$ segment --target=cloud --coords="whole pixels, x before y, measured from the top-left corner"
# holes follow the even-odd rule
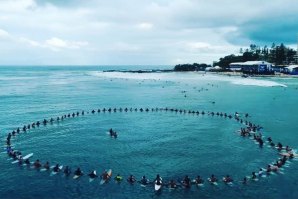
[[[136,26],[140,29],[145,30],[149,30],[153,28],[153,24],[152,23],[144,22],[139,24]]]
[[[42,57],[41,61],[50,63],[59,62],[66,65],[71,60],[78,58],[86,64],[124,64],[132,63],[137,64],[171,64],[180,60],[187,62],[205,62],[210,63],[217,60],[222,56],[236,52],[240,47],[248,46],[252,43],[269,45],[273,42],[283,42],[291,46],[296,46],[298,28],[296,20],[298,17],[296,0],[273,0],[269,1],[249,0],[219,0],[141,0],[115,0],[111,1],[101,0],[90,0],[86,1],[76,0],[8,0],[0,1],[0,36],[1,46],[0,53],[6,52],[5,63],[9,63],[9,58],[14,61],[18,59],[25,60],[29,63],[37,61],[33,57]],[[15,58],[15,51],[22,51],[19,56]],[[3,55],[0,59],[0,65],[4,62]],[[61,56],[57,51],[62,51],[65,56]],[[26,56],[32,53],[36,56]]]

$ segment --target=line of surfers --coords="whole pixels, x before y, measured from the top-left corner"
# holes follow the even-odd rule
[[[200,185],[204,185],[204,179],[199,176],[192,180],[186,175],[182,181],[176,181],[172,179],[167,183],[163,183],[161,176],[157,175],[156,179],[152,182],[144,176],[142,178],[139,182],[132,174],[127,179],[127,183],[133,184],[137,182],[143,185],[155,184],[165,186],[169,188],[176,188],[180,186],[187,188],[190,188],[192,184]],[[247,184],[248,179],[255,180],[264,175],[269,175],[273,172],[278,172],[279,169],[285,164],[287,160],[294,158],[293,154],[292,149],[288,149],[287,152],[288,155],[283,154],[281,159],[280,157],[273,165],[269,164],[266,169],[260,168],[258,172],[252,172],[251,176],[245,176],[241,182],[243,184]],[[36,169],[42,169],[50,171],[51,170],[57,173],[61,171],[59,164],[56,164],[53,168],[48,161],[43,165],[41,163],[39,159],[38,159],[33,163],[30,162],[29,158],[25,160],[22,159],[22,153],[19,151],[15,151],[8,145],[7,150],[8,155],[15,160],[19,160],[19,165],[24,165],[31,166]],[[221,180],[225,183],[232,183],[234,180],[228,174]],[[219,180],[212,174],[208,180],[210,184],[216,184]],[[110,176],[106,170],[100,176],[104,181],[109,180]],[[65,176],[69,176],[72,172],[70,167],[66,166],[63,171]],[[84,175],[80,168],[77,168],[73,174],[80,177]],[[98,177],[95,170],[88,174],[89,178],[94,179]],[[115,181],[120,182],[123,180],[123,177],[118,174],[114,179]]]
[[[67,118],[75,117],[81,115],[89,114],[89,112],[85,112],[85,111],[80,112],[76,111],[78,112],[69,113],[56,118],[56,120],[53,118],[48,119],[50,120],[45,119],[42,121],[33,122],[32,124],[25,125],[21,128],[19,127],[15,130],[14,130],[9,134],[9,138],[16,135],[17,134],[21,133],[21,129],[24,132],[33,128],[39,127],[42,123],[45,127],[48,123],[53,124],[53,122],[58,121],[56,122],[62,121]],[[153,112],[162,111],[167,111],[192,114],[200,114],[204,115],[207,114],[213,116],[215,116],[214,115],[232,119],[234,117],[231,115],[226,113],[218,112],[208,112],[200,111],[202,112],[197,111],[185,110],[180,109],[164,108],[151,108],[152,113]],[[106,109],[106,108],[101,109],[103,110],[99,109],[96,112],[94,109],[90,112],[93,114],[97,112],[97,113],[104,112],[117,112],[117,110],[121,112],[123,111],[128,112],[128,111],[132,112],[133,111],[138,112],[136,111],[145,112],[143,111],[148,112],[151,110],[148,108],[144,108],[146,109],[140,108],[141,109],[135,108],[123,108],[125,109],[119,108],[120,109],[114,108],[115,109],[110,108]],[[241,120],[238,113],[236,112],[234,116],[236,120],[242,123],[245,122],[246,125],[252,125],[251,122]],[[7,139],[6,145],[11,145],[10,140],[11,139]],[[247,118],[249,116],[248,113],[247,113],[243,115]],[[252,127],[257,129],[262,127],[256,126]]]

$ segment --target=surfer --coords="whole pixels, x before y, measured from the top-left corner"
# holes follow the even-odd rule
[[[102,174],[101,176],[103,180],[107,180],[109,177],[109,175],[106,169]]]
[[[122,176],[119,175],[121,174],[117,174],[117,175],[114,179],[118,182],[122,181]]]
[[[41,166],[41,164],[38,158],[34,163],[33,166],[36,168],[40,168]]]
[[[212,174],[210,178],[209,179],[210,182],[213,183],[217,182],[217,178]]]
[[[252,172],[252,178],[254,181],[257,177],[255,173],[256,172]]]
[[[175,181],[174,180],[170,180],[170,182],[168,184],[169,188],[173,189],[177,188],[177,185]]]
[[[264,172],[262,168],[260,168],[258,174],[258,176],[262,176]]]
[[[198,175],[194,181],[196,185],[197,184],[198,185],[199,184],[203,184],[204,182],[204,180]]]
[[[149,179],[146,178],[146,176],[143,176],[141,180],[140,179],[140,183],[143,185],[145,185],[149,184]]]
[[[191,181],[189,177],[187,176],[189,175],[186,175],[183,180],[182,183],[185,188],[190,188],[191,186]]]
[[[248,178],[244,177],[242,183],[243,184],[247,184],[247,179]]]
[[[30,161],[28,157],[25,161],[26,166],[27,165],[30,165]]]
[[[89,174],[87,175],[91,178],[95,178],[99,176],[96,175],[96,171],[95,170],[93,171]]]
[[[43,167],[47,170],[51,169],[50,168],[49,162],[47,161],[45,165]]]
[[[133,184],[136,180],[134,176],[132,175],[130,175],[127,180],[129,183]]]
[[[223,180],[225,183],[229,183],[233,182],[233,180],[229,175],[225,175],[227,176],[223,178]]]
[[[70,166],[66,166],[64,170],[64,174],[66,175],[70,175],[71,171],[69,167]]]
[[[53,169],[54,172],[59,172],[60,171],[59,164],[56,164],[56,165]]]
[[[78,169],[74,172],[74,175],[79,176],[83,175],[83,174],[80,168],[76,168]]]

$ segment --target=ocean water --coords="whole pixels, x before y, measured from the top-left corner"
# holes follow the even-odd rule
[[[111,72],[101,72],[108,69],[146,69],[157,68],[168,69],[172,66],[68,66],[54,66],[33,67],[1,66],[0,71],[0,133],[3,149],[0,155],[0,198],[87,198],[251,198],[297,198],[298,161],[295,159],[289,162],[282,172],[244,185],[239,182],[242,178],[278,159],[278,152],[266,145],[262,149],[250,139],[240,137],[236,131],[244,126],[234,120],[216,116],[178,113],[167,111],[151,111],[152,108],[173,108],[191,110],[220,112],[233,114],[237,111],[242,115],[249,112],[249,120],[264,127],[261,131],[265,138],[271,136],[275,143],[280,142],[293,148],[298,149],[297,120],[298,79],[286,78],[250,78],[230,77],[213,74],[193,73],[154,73],[146,74]],[[12,138],[13,146],[24,154],[35,153],[31,160],[40,159],[42,163],[48,160],[52,166],[57,163],[71,166],[73,171],[79,166],[85,174],[95,169],[98,173],[111,168],[114,176],[119,173],[126,179],[132,173],[138,180],[144,175],[152,180],[159,173],[165,181],[172,179],[181,180],[186,174],[192,178],[200,174],[205,179],[213,174],[219,179],[228,174],[235,179],[234,185],[230,186],[220,183],[216,187],[207,183],[202,187],[194,187],[187,189],[169,190],[164,187],[160,193],[155,193],[153,186],[142,187],[138,184],[130,185],[125,180],[119,184],[112,180],[101,186],[98,178],[91,183],[85,175],[78,180],[58,174],[50,177],[50,172],[43,172],[11,163],[4,151],[6,135],[13,130],[33,122],[84,110],[86,115],[67,119],[33,129]],[[118,108],[117,112],[92,114],[91,109]],[[119,111],[119,108],[150,108],[149,112]],[[118,139],[112,139],[106,132],[111,128],[118,132]]]

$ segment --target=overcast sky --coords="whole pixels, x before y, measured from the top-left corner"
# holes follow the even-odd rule
[[[169,65],[180,63],[211,63],[225,55],[238,53],[240,47],[246,47],[253,43],[259,45],[269,45],[273,42],[286,44],[296,48],[298,32],[298,0],[292,0],[154,0],[6,0],[0,0],[0,65],[14,64],[21,65],[112,65],[140,64]]]

